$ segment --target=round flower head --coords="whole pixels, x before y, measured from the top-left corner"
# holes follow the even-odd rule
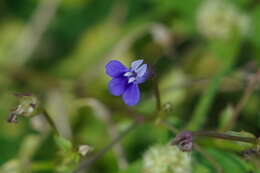
[[[182,152],[178,147],[169,145],[156,145],[151,147],[148,151],[146,151],[143,157],[143,173],[190,173],[191,171],[191,159],[190,155],[186,152]]]
[[[125,103],[126,104],[130,106],[136,105],[139,102],[140,98],[140,92],[138,84],[142,83],[147,79],[148,75],[148,69],[147,64],[143,64],[143,60],[139,60],[132,62],[131,67],[132,68],[129,68],[125,67],[122,63],[116,60],[111,60],[106,66],[106,74],[113,78],[112,79],[109,83],[109,91],[115,96],[121,96],[122,94],[122,97]]]

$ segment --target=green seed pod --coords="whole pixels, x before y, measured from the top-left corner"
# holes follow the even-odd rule
[[[38,99],[34,96],[30,94],[15,94],[15,95],[18,99],[19,102],[17,107],[10,113],[8,120],[8,122],[12,123],[17,121],[18,116],[29,117],[31,117],[35,115],[39,112],[39,103]]]
[[[190,154],[186,152],[182,152],[178,147],[169,145],[157,145],[152,147],[144,154],[143,163],[143,172],[146,173],[190,173],[191,171],[191,158]]]

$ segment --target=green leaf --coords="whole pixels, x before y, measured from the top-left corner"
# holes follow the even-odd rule
[[[237,37],[237,39],[232,39],[228,41],[218,41],[212,42],[209,45],[208,49],[211,49],[212,51],[222,62],[221,68],[219,70],[211,80],[206,91],[203,92],[201,97],[196,107],[193,115],[191,120],[188,124],[186,128],[192,130],[197,130],[202,128],[207,119],[207,116],[216,96],[224,76],[228,74],[232,69],[232,68],[236,61],[236,55],[239,49],[240,45],[240,41]]]
[[[225,127],[228,122],[229,124],[231,117],[232,119],[232,116],[234,112],[234,110],[232,106],[230,105],[228,105],[221,113],[219,121],[219,129],[221,129]]]
[[[230,173],[228,172],[242,173],[246,173],[254,170],[254,167],[248,162],[242,158],[237,155],[230,152],[226,152],[226,151],[214,148],[204,148],[205,152],[207,152],[210,158],[211,157],[213,161],[214,159],[215,164],[213,166],[212,161],[210,161],[201,154],[197,152],[196,151],[193,155],[194,160],[193,165],[193,173],[217,173],[219,170],[216,169],[222,169],[224,173],[225,172]],[[218,168],[216,166],[217,164]]]
[[[230,172],[232,169],[232,172],[239,173],[244,173],[252,171],[252,165],[251,165],[244,160],[237,156],[237,155],[227,152],[215,149],[208,149],[209,154],[218,162],[225,172]]]

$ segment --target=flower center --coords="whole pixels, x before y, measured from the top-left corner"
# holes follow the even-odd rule
[[[123,76],[127,77],[128,79],[128,83],[132,83],[132,82],[136,81],[137,73],[133,71],[128,71],[130,72],[126,72]]]

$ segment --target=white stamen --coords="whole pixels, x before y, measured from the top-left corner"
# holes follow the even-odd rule
[[[131,72],[127,72],[123,75],[126,77],[128,77],[132,75],[134,74]]]
[[[130,77],[128,81],[128,83],[131,83],[137,79],[134,77]]]

